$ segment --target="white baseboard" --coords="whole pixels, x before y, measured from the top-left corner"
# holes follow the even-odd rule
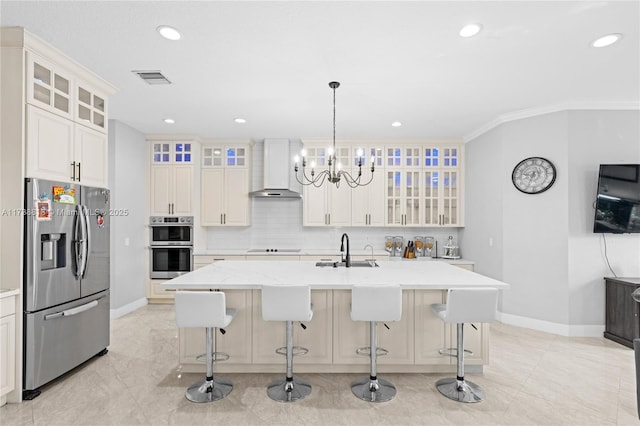
[[[110,309],[110,318],[111,320],[119,318],[140,308],[148,304],[147,299],[148,298],[144,297],[135,301],[116,309]]]
[[[605,330],[605,325],[572,325],[556,323],[547,321],[498,312],[497,319],[502,323],[516,326],[540,331],[570,337],[602,337]]]

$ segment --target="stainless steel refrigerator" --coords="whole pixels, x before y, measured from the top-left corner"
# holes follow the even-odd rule
[[[40,393],[38,388],[95,356],[104,354],[109,343],[109,281],[110,243],[109,190],[59,182],[27,178],[25,202],[24,291],[24,374],[23,395],[24,399],[32,399]]]

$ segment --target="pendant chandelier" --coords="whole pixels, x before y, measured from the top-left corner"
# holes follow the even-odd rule
[[[375,158],[371,157],[371,175],[368,181],[362,183],[362,167],[365,163],[364,152],[358,149],[357,155],[357,176],[355,177],[347,171],[342,169],[343,165],[338,162],[336,156],[336,139],[335,91],[340,86],[340,82],[330,82],[329,86],[333,91],[333,145],[327,151],[328,158],[327,162],[328,168],[324,170],[317,172],[313,160],[310,164],[310,173],[307,173],[306,151],[302,150],[301,155],[302,159],[301,176],[299,176],[299,165],[300,157],[296,156],[294,160],[295,164],[294,168],[296,179],[301,185],[312,185],[316,187],[321,187],[325,181],[334,184],[338,188],[343,180],[349,187],[354,188],[360,186],[366,186],[372,181],[375,168],[374,166]]]

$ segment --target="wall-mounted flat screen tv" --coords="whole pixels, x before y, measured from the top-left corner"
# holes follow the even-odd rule
[[[640,233],[640,164],[600,164],[596,202],[595,207],[594,233]]]

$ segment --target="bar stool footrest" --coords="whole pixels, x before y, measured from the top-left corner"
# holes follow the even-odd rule
[[[362,347],[356,349],[356,353],[357,355],[366,356],[371,356],[371,348],[369,347]],[[388,350],[381,348],[377,347],[376,350],[376,356],[383,356],[388,355]]]
[[[213,362],[224,361],[228,360],[230,357],[227,353],[221,352],[214,352],[213,355]],[[207,353],[196,356],[196,361],[204,363],[207,363],[206,354]]]
[[[452,357],[456,357],[457,359],[457,348],[446,348],[442,349],[439,349],[439,354],[442,355]],[[470,350],[464,349],[464,352],[465,356],[468,355],[473,355],[473,352]]]
[[[309,352],[308,348],[303,347],[299,346],[293,346],[293,356],[304,355],[308,353]],[[281,355],[285,355],[286,357],[287,352],[287,348],[285,347],[280,347],[275,350],[276,353]]]

